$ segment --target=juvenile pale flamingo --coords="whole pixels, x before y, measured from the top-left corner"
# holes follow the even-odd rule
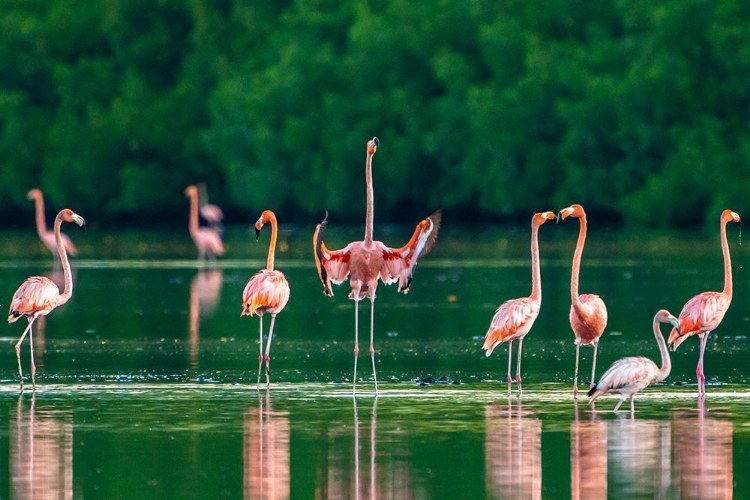
[[[684,306],[679,316],[679,327],[672,330],[668,340],[670,347],[673,351],[689,336],[698,335],[700,339],[700,349],[699,360],[696,371],[699,397],[705,396],[705,378],[703,366],[704,353],[709,333],[718,327],[731,303],[733,293],[731,260],[726,231],[726,225],[730,220],[741,225],[741,220],[738,214],[727,209],[722,212],[720,219],[720,232],[721,244],[724,262],[724,288],[722,292],[707,291],[699,294],[690,299]]]
[[[8,320],[11,324],[24,315],[28,321],[28,325],[15,346],[18,362],[21,391],[23,391],[23,380],[20,356],[20,350],[22,342],[28,332],[31,350],[31,368],[32,384],[35,389],[35,377],[36,369],[33,352],[32,326],[37,317],[49,314],[53,309],[66,303],[72,295],[73,289],[73,283],[71,270],[61,232],[62,222],[74,222],[85,230],[85,222],[83,218],[68,209],[62,209],[56,217],[54,224],[54,232],[59,256],[63,267],[65,282],[62,294],[54,281],[46,277],[38,276],[27,278],[16,291],[11,302]]]
[[[578,384],[579,353],[581,345],[593,345],[594,350],[593,354],[592,371],[590,388],[594,386],[596,361],[598,345],[599,340],[607,324],[607,310],[603,301],[597,294],[578,294],[580,265],[587,232],[587,223],[585,211],[581,205],[575,203],[559,212],[558,216],[563,220],[570,216],[578,218],[580,223],[579,234],[573,259],[571,278],[571,299],[572,303],[569,317],[571,326],[575,336],[576,352],[573,397],[577,400]]]
[[[492,320],[485,337],[483,348],[486,352],[486,356],[490,356],[496,346],[504,342],[508,342],[508,370],[507,375],[508,397],[511,393],[513,380],[511,376],[512,342],[518,340],[518,354],[516,376],[516,381],[518,389],[518,397],[522,394],[521,379],[521,363],[522,345],[524,338],[529,332],[538,315],[541,306],[542,296],[538,238],[538,228],[548,220],[555,220],[555,214],[550,211],[537,213],[532,217],[531,228],[532,291],[529,297],[510,299],[499,306]]]
[[[196,186],[192,185],[185,188],[185,195],[190,198],[189,232],[199,252],[199,260],[203,260],[207,257],[212,260],[217,256],[223,255],[225,251],[220,235],[215,229],[207,227],[199,227],[198,218],[198,192]]]
[[[54,231],[47,230],[44,209],[44,201],[42,191],[37,188],[29,190],[26,197],[30,200],[34,200],[35,204],[35,219],[37,232],[42,243],[51,251],[54,257],[57,253],[57,248]],[[78,252],[76,247],[67,235],[62,234],[63,244],[66,252],[72,256],[76,256]]]
[[[271,235],[266,268],[255,274],[248,282],[243,292],[243,308],[241,316],[247,315],[251,316],[255,314],[259,316],[260,330],[258,385],[260,381],[260,375],[263,358],[263,334],[262,319],[264,312],[271,313],[271,321],[265,353],[266,379],[268,389],[270,385],[270,350],[275,320],[276,315],[284,308],[288,301],[290,294],[289,284],[282,272],[274,269],[274,259],[277,236],[277,220],[274,213],[269,210],[264,210],[255,225],[256,234],[259,238],[261,228],[266,223],[271,222]]]
[[[660,382],[668,376],[671,370],[671,362],[665,341],[660,329],[660,323],[671,323],[675,329],[679,329],[679,321],[666,310],[662,309],[657,312],[653,320],[653,330],[661,356],[661,367],[657,367],[655,363],[646,357],[626,357],[618,360],[606,371],[597,384],[588,391],[589,403],[592,407],[596,399],[600,396],[609,392],[619,394],[620,400],[612,411],[617,412],[624,400],[629,397],[631,414],[634,412],[634,395],[650,385]]]
[[[209,204],[207,190],[205,183],[202,182],[197,185],[199,204],[199,213],[210,225],[218,230],[221,228],[221,224],[224,216],[222,209],[218,206],[214,204]]]
[[[439,209],[417,225],[412,237],[406,245],[397,249],[389,248],[381,242],[373,240],[374,200],[372,178],[372,158],[379,145],[379,138],[375,137],[367,143],[366,164],[366,220],[364,240],[351,243],[341,250],[328,250],[323,241],[328,219],[317,225],[313,238],[313,244],[318,274],[324,286],[324,293],[328,296],[333,296],[331,283],[340,284],[351,274],[349,281],[351,288],[349,297],[355,301],[355,335],[354,358],[353,396],[356,389],[357,358],[359,350],[358,343],[358,302],[363,299],[369,297],[371,302],[370,332],[370,353],[372,361],[376,397],[378,393],[375,363],[374,336],[374,303],[379,278],[387,285],[399,281],[398,291],[404,293],[408,292],[417,261],[428,253],[437,237],[441,219],[441,210]]]

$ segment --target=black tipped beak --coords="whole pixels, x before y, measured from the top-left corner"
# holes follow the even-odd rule
[[[379,139],[377,137],[373,137],[373,142],[376,147],[379,147]]]
[[[256,228],[255,230],[256,236],[256,241],[260,240],[259,239],[260,234],[260,230]]]
[[[81,226],[82,231],[85,233],[86,231],[86,226],[85,221]]]

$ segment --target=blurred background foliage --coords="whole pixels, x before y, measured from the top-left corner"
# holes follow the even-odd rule
[[[413,222],[441,205],[449,222],[528,221],[528,213],[580,203],[609,221],[660,226],[714,222],[723,207],[747,214],[750,167],[750,3],[737,0],[625,0],[529,2],[525,0],[257,0],[0,0],[0,199],[5,212],[31,213],[27,189],[41,187],[51,207],[71,206],[91,220],[143,223],[186,219],[185,185],[206,181],[212,201],[226,209],[230,223],[254,219],[263,208],[273,208],[287,222],[319,221],[327,208],[340,221],[362,221],[363,215],[365,141],[376,134],[382,142],[374,163],[377,220]]]

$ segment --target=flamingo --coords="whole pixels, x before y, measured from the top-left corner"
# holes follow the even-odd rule
[[[518,396],[521,397],[521,359],[522,345],[524,338],[529,332],[538,315],[541,305],[542,296],[538,239],[538,228],[548,220],[555,220],[555,214],[551,211],[536,213],[531,219],[532,292],[529,297],[518,298],[509,300],[500,305],[495,314],[486,335],[483,347],[487,358],[500,343],[508,342],[508,371],[507,375],[508,391],[510,397],[512,384],[511,372],[512,344],[514,340],[519,340],[516,376],[516,381],[518,388]]]
[[[573,258],[571,280],[571,299],[572,303],[569,318],[571,326],[575,336],[576,356],[573,395],[577,400],[578,386],[579,351],[581,345],[593,345],[594,350],[590,388],[594,386],[596,361],[599,340],[607,324],[607,310],[603,301],[599,296],[592,294],[579,294],[578,290],[580,266],[587,230],[586,214],[582,206],[578,204],[574,204],[558,212],[558,217],[564,220],[570,216],[578,218],[580,223],[579,234]]]
[[[222,209],[217,205],[208,203],[208,197],[205,183],[202,182],[197,185],[198,190],[199,210],[200,215],[213,227],[219,230],[224,216]]]
[[[35,204],[35,219],[37,232],[41,241],[50,251],[55,256],[57,252],[57,247],[54,232],[47,230],[44,211],[44,201],[42,191],[37,188],[29,190],[26,197],[30,200],[34,200]],[[63,242],[66,252],[72,256],[76,256],[78,252],[76,247],[67,235],[62,234]]]
[[[190,185],[185,190],[185,195],[190,198],[189,232],[196,245],[199,252],[199,260],[203,260],[207,257],[212,260],[217,256],[223,255],[225,251],[220,235],[215,229],[207,227],[199,227],[198,222],[198,191],[195,185]]]
[[[385,285],[399,281],[398,291],[404,293],[408,292],[417,262],[428,253],[436,240],[438,234],[442,213],[440,208],[418,224],[409,242],[404,246],[397,249],[389,248],[381,242],[373,240],[374,197],[372,179],[372,158],[379,146],[379,139],[375,137],[366,143],[366,220],[364,240],[351,243],[341,250],[330,250],[325,246],[323,239],[327,223],[327,214],[323,222],[317,225],[313,238],[313,243],[318,274],[324,286],[324,295],[333,296],[331,283],[340,284],[351,274],[349,281],[351,288],[349,298],[355,300],[355,335],[354,358],[353,397],[356,393],[357,358],[359,353],[358,340],[358,302],[369,296],[371,304],[370,331],[370,353],[372,361],[376,397],[378,393],[375,363],[374,336],[374,303],[379,278]]]
[[[733,293],[731,260],[726,231],[726,224],[731,220],[741,226],[741,220],[739,214],[727,209],[722,212],[720,219],[720,232],[721,244],[724,262],[724,288],[722,292],[707,291],[699,294],[690,299],[684,306],[679,316],[679,328],[675,328],[671,331],[668,341],[670,347],[674,352],[684,340],[693,335],[698,335],[700,339],[700,349],[699,360],[696,371],[698,386],[698,397],[705,396],[705,377],[703,367],[704,353],[709,333],[718,327],[731,303]]]
[[[276,315],[283,310],[289,299],[290,293],[289,285],[283,273],[274,269],[274,259],[277,236],[277,220],[275,214],[269,210],[264,210],[255,225],[256,236],[259,237],[261,229],[265,223],[271,222],[271,235],[266,268],[255,274],[248,282],[243,292],[242,316],[247,315],[251,316],[255,314],[259,315],[260,329],[260,345],[258,379],[260,385],[260,373],[263,360],[263,338],[262,317],[265,312],[271,313],[271,321],[265,353],[266,377],[266,386],[270,388],[270,349]]]
[[[56,217],[54,224],[54,234],[57,246],[57,250],[63,267],[65,282],[62,294],[57,286],[51,279],[41,276],[29,277],[22,283],[13,296],[10,307],[8,322],[12,323],[22,316],[27,317],[28,325],[15,346],[18,362],[21,391],[23,393],[23,378],[21,366],[20,353],[21,344],[28,332],[31,350],[31,369],[32,385],[35,390],[35,377],[36,369],[33,352],[32,325],[39,316],[45,316],[57,307],[63,305],[71,298],[73,290],[73,283],[71,270],[61,231],[62,222],[74,222],[85,230],[85,222],[83,218],[69,209],[62,209]]]
[[[631,414],[634,412],[634,395],[649,386],[662,381],[671,373],[671,362],[665,341],[660,329],[660,323],[670,323],[679,331],[679,322],[668,310],[662,309],[655,314],[653,321],[653,330],[661,356],[661,367],[657,367],[655,363],[646,357],[626,357],[618,360],[606,371],[597,384],[588,391],[587,395],[590,396],[589,405],[593,406],[596,399],[607,392],[615,393],[620,395],[620,400],[612,411],[617,412],[624,400],[629,397]]]

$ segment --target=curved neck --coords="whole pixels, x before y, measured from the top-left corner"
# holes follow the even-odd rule
[[[661,355],[661,367],[657,378],[657,382],[661,381],[667,378],[671,371],[671,361],[665,341],[660,329],[660,322],[656,319],[654,319],[653,326],[654,332]]]
[[[367,247],[371,246],[373,239],[374,209],[374,197],[372,177],[372,154],[368,152],[366,162],[366,183],[367,187],[366,196],[366,222],[364,242]]]
[[[72,295],[73,289],[73,283],[71,270],[68,258],[62,238],[61,231],[61,227],[63,220],[59,214],[54,221],[54,233],[59,256],[61,261],[64,273],[64,289],[60,296],[61,303],[67,302]]]
[[[44,210],[44,203],[42,195],[37,195],[34,197],[35,203],[35,217],[36,227],[37,231],[40,236],[47,232]]]
[[[573,259],[571,278],[571,299],[574,304],[580,304],[578,289],[579,287],[579,280],[580,264],[586,237],[587,225],[585,215],[579,218],[580,227],[579,230],[579,234]]]
[[[721,242],[724,264],[724,288],[723,293],[731,298],[733,293],[732,274],[730,251],[727,240],[726,226],[726,222],[722,221],[720,226]]]
[[[197,234],[198,230],[198,198],[197,191],[189,193],[190,203],[189,226],[189,231],[191,235]]]
[[[267,266],[266,266],[268,270],[274,270],[275,249],[277,240],[277,220],[274,213],[270,212],[268,216],[269,221],[271,224],[271,237],[268,254],[267,261]]]
[[[532,223],[531,249],[532,267],[532,286],[531,299],[540,303],[542,294],[541,285],[540,264],[538,238],[538,231],[539,227],[536,223]]]

